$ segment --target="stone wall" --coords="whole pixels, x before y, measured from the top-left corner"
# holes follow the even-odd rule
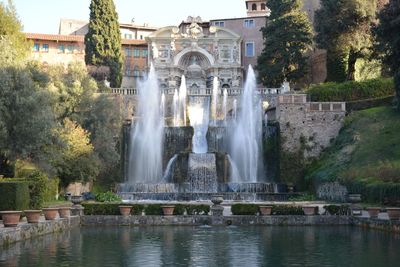
[[[295,95],[291,94],[279,95],[277,107],[277,119],[280,125],[282,145],[283,150],[290,152],[296,152],[303,149],[305,158],[317,157],[323,149],[327,148],[333,139],[335,139],[343,125],[346,111],[344,102],[307,102],[307,95],[299,94]]]

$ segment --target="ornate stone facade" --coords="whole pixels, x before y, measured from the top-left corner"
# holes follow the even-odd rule
[[[240,49],[242,40],[240,36],[228,29],[209,25],[208,23],[202,23],[201,18],[196,18],[190,17],[178,27],[168,27],[162,28],[146,38],[149,45],[149,62],[153,63],[158,75],[161,89],[169,89],[171,93],[180,86],[182,75],[185,75],[188,89],[188,95],[209,95],[212,87],[214,77],[218,77],[220,88],[235,89],[241,88],[243,79],[243,70],[241,62],[241,53]]]

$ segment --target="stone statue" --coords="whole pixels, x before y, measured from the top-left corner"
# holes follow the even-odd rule
[[[189,38],[190,37],[194,39],[198,39],[198,38],[203,36],[203,30],[197,23],[193,22],[189,27],[187,30],[187,34]]]

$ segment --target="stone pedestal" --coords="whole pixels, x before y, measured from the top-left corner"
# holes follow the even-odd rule
[[[73,205],[71,208],[71,215],[74,216],[83,216],[84,214],[84,207],[82,205],[76,204],[78,205]]]
[[[213,205],[211,208],[211,212],[212,216],[223,216],[223,211],[224,209],[222,205]]]

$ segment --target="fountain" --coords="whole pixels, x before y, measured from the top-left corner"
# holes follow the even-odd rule
[[[213,126],[215,126],[217,125],[218,115],[218,92],[219,82],[217,77],[214,77],[213,82],[212,99],[212,110],[213,122]]]

